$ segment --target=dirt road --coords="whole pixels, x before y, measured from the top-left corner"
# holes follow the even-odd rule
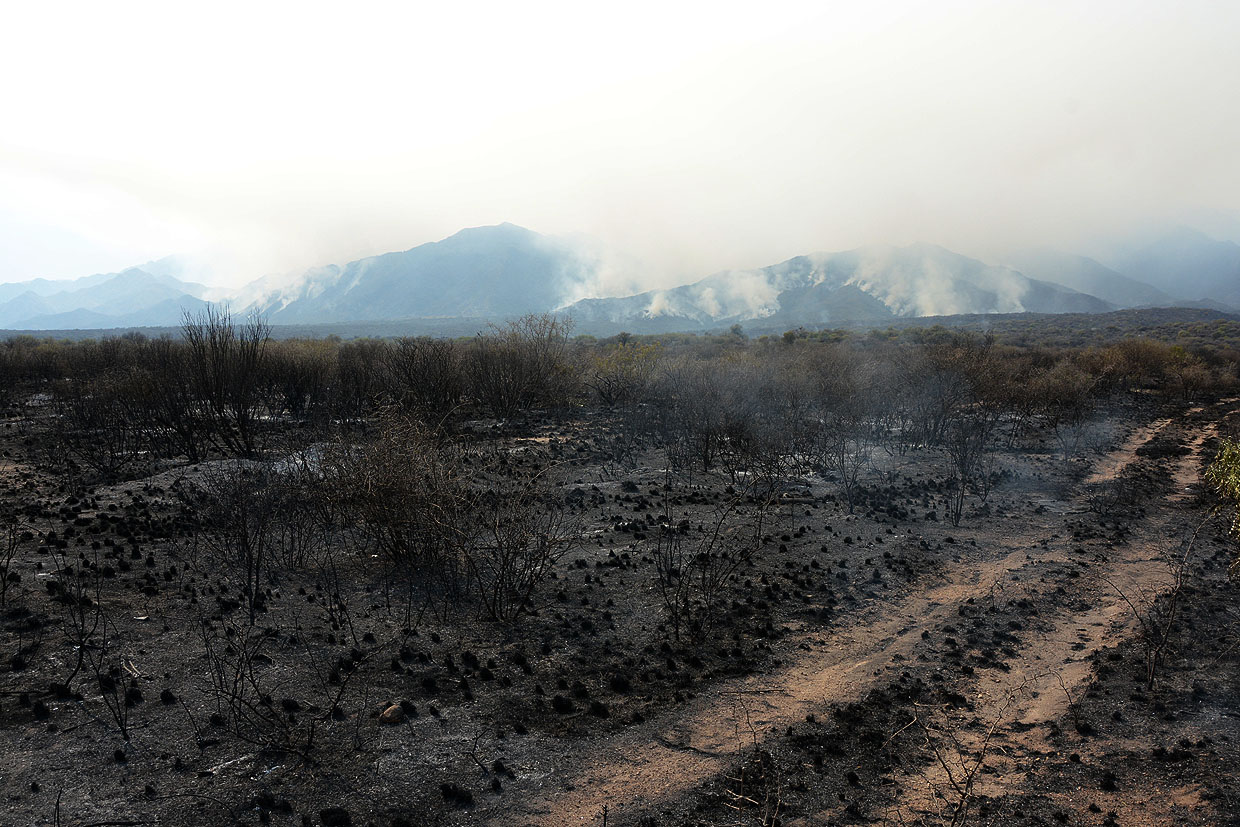
[[[477,813],[489,824],[564,825],[602,824],[605,808],[609,825],[636,824],[642,812],[683,795],[727,768],[745,747],[832,704],[855,700],[913,657],[923,632],[947,624],[966,602],[1038,587],[1037,574],[1049,565],[1078,565],[1079,555],[1063,537],[1064,528],[1053,524],[994,536],[981,552],[950,562],[936,583],[891,600],[876,600],[843,629],[797,632],[788,662],[780,668],[743,679],[722,682],[656,720],[631,727],[603,742],[544,744],[528,751],[531,761],[540,753],[557,757],[531,768],[521,783],[511,785],[504,812],[481,810]],[[978,680],[972,714],[983,721],[1001,718],[1030,725],[1060,717],[1090,673],[1089,655],[1118,638],[1133,633],[1133,614],[1116,588],[1105,588],[1081,611],[1065,606],[1029,636],[1003,672]],[[1081,569],[1092,584],[1114,584],[1126,591],[1152,593],[1165,586],[1170,577],[1164,554],[1184,519],[1175,501],[1151,509],[1124,543]],[[1174,424],[1169,419],[1136,430],[1124,445],[1098,462],[1087,482],[1113,477],[1136,458],[1136,450]],[[1204,432],[1191,442],[1191,452],[1175,460],[1172,472],[1178,494],[1196,480]],[[903,785],[908,790],[933,790],[948,781],[931,775]],[[915,793],[902,806],[918,812],[937,805]],[[1080,511],[1081,503],[1070,496],[1063,501],[1063,512]],[[1036,547],[1031,539],[1041,532],[1056,540]]]

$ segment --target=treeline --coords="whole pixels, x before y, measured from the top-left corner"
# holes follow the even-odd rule
[[[824,340],[846,336],[871,336],[891,339],[909,335],[918,336],[945,330],[994,335],[1001,344],[1017,346],[1080,348],[1105,346],[1126,338],[1141,338],[1182,346],[1197,355],[1235,360],[1240,354],[1240,317],[1216,311],[1187,308],[1147,308],[1114,311],[1100,314],[979,314],[892,320],[885,328],[853,326],[848,328],[816,330],[799,329],[783,334]]]
[[[728,336],[573,338],[571,322],[550,315],[528,316],[466,339],[274,340],[262,319],[233,320],[226,312],[209,311],[186,321],[180,338],[132,336],[74,343],[15,338],[0,344],[0,388],[25,417],[49,412],[59,462],[102,477],[114,477],[153,459],[198,461],[211,456],[255,457],[363,427],[380,412],[394,408],[446,433],[461,421],[483,417],[514,419],[539,411],[593,408],[614,411],[631,441],[667,446],[681,462],[709,469],[720,463],[736,471],[749,465],[763,445],[787,456],[828,452],[812,431],[823,429],[881,442],[900,451],[919,445],[944,446],[959,429],[958,417],[981,418],[1009,444],[1034,431],[1051,434],[1069,456],[1082,426],[1100,405],[1126,391],[1144,390],[1179,402],[1227,392],[1236,385],[1236,362],[1145,339],[1125,339],[1100,348],[1048,348],[999,345],[993,337],[941,328],[827,340],[794,335],[750,341],[739,329]]]
[[[445,421],[471,410],[508,418],[523,411],[571,404],[580,386],[569,349],[568,327],[552,316],[530,317],[488,331],[467,342],[425,338],[389,340],[272,340],[262,319],[234,320],[225,312],[210,311],[186,321],[180,338],[134,336],[68,343],[19,337],[0,344],[0,383],[5,401],[27,418],[50,410],[55,447],[66,463],[84,466],[103,476],[116,476],[138,461],[181,458],[193,462],[212,456],[256,457],[269,448],[283,447],[360,425],[378,411],[394,405],[432,421]]]

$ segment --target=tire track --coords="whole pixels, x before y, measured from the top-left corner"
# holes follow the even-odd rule
[[[844,631],[803,655],[777,670],[715,685],[687,703],[605,740],[563,743],[547,737],[527,754],[556,754],[554,763],[530,767],[525,779],[508,787],[514,798],[503,811],[487,808],[476,812],[481,824],[542,826],[601,824],[605,806],[609,825],[629,825],[654,806],[680,798],[705,781],[727,770],[746,746],[758,742],[831,703],[845,703],[859,698],[913,658],[923,630],[949,622],[967,600],[988,594],[1033,564],[1069,561],[1061,552],[1039,548],[1034,552],[1028,536],[1011,538],[997,559],[949,563],[941,584],[871,606]],[[1009,672],[978,689],[977,716],[983,719],[1003,699],[1021,695],[1010,716],[1027,724],[1062,716],[1069,694],[1090,678],[1089,654],[1132,629],[1127,607],[1116,594],[1081,613],[1065,613],[1053,619],[1049,629],[1026,638]],[[1120,578],[1154,588],[1168,572],[1155,548],[1165,526],[1147,520],[1140,536],[1114,550],[1097,578]],[[1173,423],[1169,418],[1138,429],[1121,447],[1101,460],[1093,477],[1111,477],[1136,458],[1136,450]],[[1175,468],[1176,480],[1191,467],[1194,475],[1203,436]]]

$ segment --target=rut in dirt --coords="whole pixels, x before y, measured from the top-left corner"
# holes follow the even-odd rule
[[[674,800],[727,769],[742,752],[828,704],[851,702],[888,679],[893,671],[912,658],[923,631],[949,622],[966,602],[1020,581],[1025,589],[1037,579],[1024,570],[1051,562],[1068,562],[1062,550],[1039,549],[1035,558],[1026,540],[1017,538],[989,559],[948,565],[941,584],[871,608],[842,634],[833,630],[824,641],[806,635],[810,652],[794,649],[796,660],[774,671],[716,685],[680,708],[599,743],[557,745],[561,758],[534,789],[511,788],[512,795],[525,797],[501,814],[478,813],[494,824],[562,825],[599,824],[605,807],[611,824],[627,825],[648,810]],[[1051,629],[1029,637],[1003,677],[977,689],[978,716],[985,718],[999,702],[1009,704],[1006,714],[1027,724],[1059,716],[1073,689],[1089,678],[1088,655],[1117,637],[1130,633],[1131,618],[1120,596],[1113,593],[1083,612],[1066,612],[1050,619]],[[1151,518],[1124,544],[1115,548],[1093,577],[1149,590],[1160,588],[1168,574],[1160,553],[1166,530],[1162,519]],[[1095,475],[1116,475],[1136,459],[1136,450],[1173,424],[1163,419],[1136,431],[1121,448],[1099,461]],[[1179,485],[1194,478],[1204,435],[1177,464],[1173,476]]]
[[[1140,523],[1122,546],[1116,547],[1103,568],[1093,572],[1088,586],[1095,590],[1084,607],[1052,617],[1049,627],[1026,638],[1016,657],[1005,660],[1004,671],[976,682],[967,715],[981,726],[958,728],[951,736],[949,749],[940,752],[941,762],[899,772],[895,786],[901,792],[891,807],[903,821],[950,819],[961,802],[959,790],[966,778],[970,798],[1003,796],[1006,780],[1019,773],[1030,757],[1055,754],[1047,725],[1077,716],[1072,709],[1094,678],[1093,655],[1105,648],[1115,646],[1141,631],[1132,601],[1151,597],[1174,586],[1176,549],[1190,541],[1201,515],[1191,513],[1190,491],[1198,483],[1203,447],[1218,427],[1213,422],[1188,441],[1189,452],[1172,463],[1165,504]],[[1141,429],[1117,452],[1137,461],[1136,450],[1173,425],[1164,419],[1150,428]],[[1124,468],[1110,463],[1110,475],[1118,475]]]

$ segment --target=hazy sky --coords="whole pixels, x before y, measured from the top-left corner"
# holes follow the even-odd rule
[[[1074,244],[1080,237],[1192,208],[1240,208],[1240,2],[950,2],[664,3],[173,3],[5,4],[0,25],[0,281],[106,271],[178,251],[208,256],[220,283],[412,246],[470,226],[510,221],[547,233],[586,233],[648,261],[647,282],[701,275],[724,267],[764,265],[796,254],[880,242],[932,241],[984,256],[1012,243]]]

